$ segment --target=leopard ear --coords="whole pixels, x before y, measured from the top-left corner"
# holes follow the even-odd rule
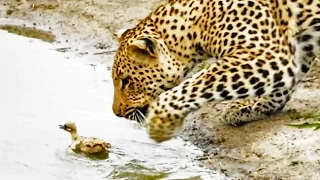
[[[155,60],[157,57],[156,46],[155,42],[148,38],[141,38],[141,39],[133,41],[128,47],[128,53],[131,58],[136,61],[139,62],[145,63],[150,61],[151,60]]]
[[[113,32],[113,37],[119,41],[120,42],[130,30],[131,29],[120,29]]]

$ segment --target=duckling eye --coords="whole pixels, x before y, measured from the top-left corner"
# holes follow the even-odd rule
[[[127,75],[127,77],[121,80],[121,89],[125,88],[126,85],[129,84],[129,78]]]
[[[68,128],[67,125],[64,125],[64,128]]]

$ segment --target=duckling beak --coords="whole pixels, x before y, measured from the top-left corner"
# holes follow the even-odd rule
[[[59,128],[65,130],[65,126],[63,125],[59,125]]]

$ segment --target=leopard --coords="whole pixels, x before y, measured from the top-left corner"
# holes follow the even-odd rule
[[[133,27],[115,33],[118,43],[118,48],[115,54],[112,69],[112,76],[114,88],[114,95],[112,109],[116,116],[145,123],[148,136],[156,142],[161,143],[177,137],[183,128],[186,117],[209,102],[218,102],[229,101],[227,107],[222,110],[220,122],[233,126],[240,126],[250,122],[264,119],[274,113],[282,111],[303,78],[310,68],[320,52],[320,0],[169,0],[156,7],[152,12]],[[186,78],[188,73],[196,66],[207,60],[213,60],[209,66]]]

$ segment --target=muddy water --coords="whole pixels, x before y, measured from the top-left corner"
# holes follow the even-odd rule
[[[86,180],[105,179],[218,179],[226,179],[219,175],[197,166],[191,159],[202,153],[196,148],[184,142],[180,138],[161,144],[156,144],[148,138],[144,130],[140,128],[134,123],[115,117],[111,110],[113,88],[110,73],[105,67],[95,67],[85,64],[70,54],[56,51],[57,46],[37,40],[11,34],[0,30],[0,117],[2,123],[0,127],[0,175],[8,180],[19,179],[82,179]],[[67,121],[74,121],[77,125],[80,134],[84,136],[94,136],[102,138],[112,143],[112,152],[107,160],[91,160],[85,157],[67,151],[67,147],[71,141],[70,135],[59,129],[58,125]]]

